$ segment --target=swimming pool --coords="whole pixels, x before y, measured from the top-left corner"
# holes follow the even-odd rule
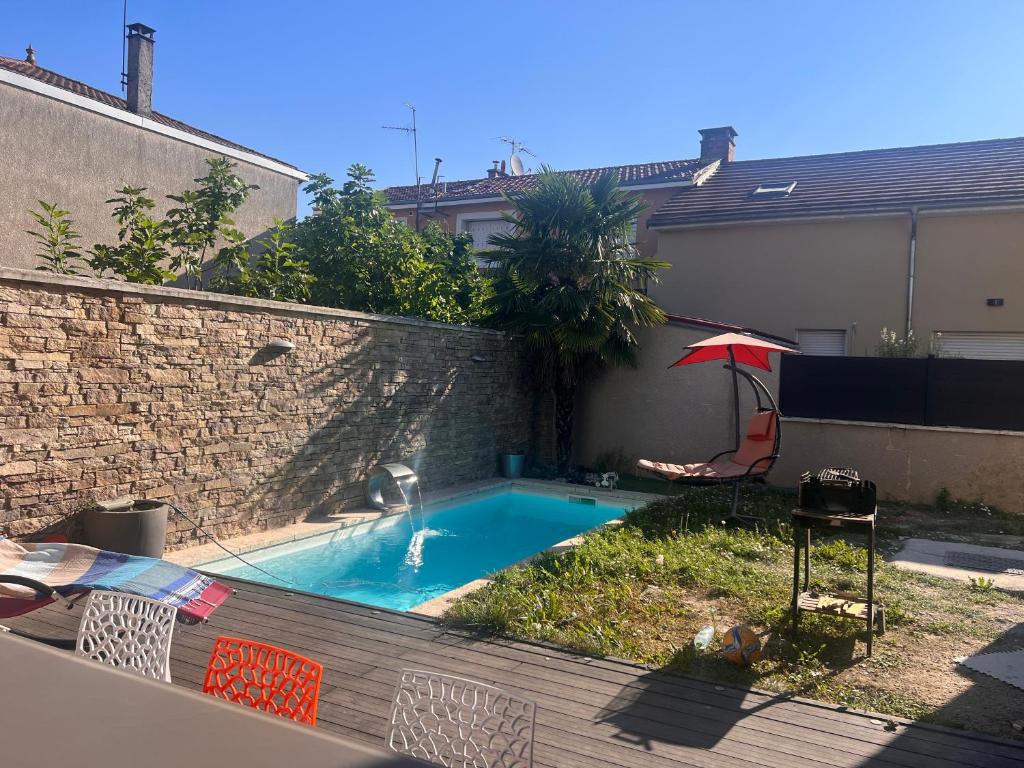
[[[242,556],[267,574],[230,558],[200,566],[203,570],[398,610],[407,610],[474,580],[481,578],[585,531],[619,517],[633,507],[596,499],[504,489],[426,506],[421,519],[418,511],[393,515],[297,541],[248,552]]]

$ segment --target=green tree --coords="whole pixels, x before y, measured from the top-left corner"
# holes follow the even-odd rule
[[[524,336],[529,353],[529,379],[541,388],[553,390],[555,401],[555,427],[559,471],[566,472],[571,460],[575,400],[582,377],[606,365],[634,364],[638,343],[633,328],[663,324],[667,317],[643,289],[667,263],[639,258],[628,236],[633,223],[646,205],[637,197],[624,194],[610,174],[590,185],[545,167],[530,190],[509,199],[515,210],[505,216],[513,231],[492,235],[489,242],[497,249],[489,254],[497,272],[493,297],[488,302],[493,326]]]
[[[129,282],[158,285],[175,278],[175,274],[161,266],[170,259],[168,226],[165,221],[155,219],[147,213],[154,208],[156,202],[144,195],[146,188],[126,186],[119,190],[119,195],[105,202],[117,204],[111,216],[119,223],[118,244],[113,246],[98,244],[92,248],[89,263],[93,270],[100,274],[109,271]]]
[[[220,249],[216,261],[219,272],[210,283],[211,290],[238,295],[282,301],[303,302],[308,300],[311,286],[315,280],[306,262],[296,255],[297,247],[290,239],[292,226],[276,220],[275,225],[266,238],[251,245],[235,241]]]
[[[202,289],[202,265],[213,252],[219,240],[235,241],[237,233],[230,215],[241,206],[258,186],[248,184],[235,173],[236,164],[224,158],[206,159],[208,174],[195,180],[198,188],[166,197],[179,204],[167,211],[166,224],[168,240],[174,250],[170,263],[171,270],[184,273],[188,287]]]
[[[70,212],[59,208],[55,205],[39,199],[38,203],[43,212],[29,211],[30,216],[38,223],[38,230],[26,230],[36,241],[40,250],[33,254],[45,262],[35,269],[62,274],[74,275],[79,273],[77,265],[85,266],[86,262],[83,256],[75,247],[73,241],[80,238],[80,234],[74,230]]]
[[[304,191],[312,195],[314,214],[295,225],[294,240],[316,279],[312,289],[312,302],[316,304],[384,314],[411,316],[452,323],[471,323],[479,319],[487,284],[475,266],[468,238],[451,237],[436,227],[421,235],[397,220],[386,207],[383,198],[370,187],[374,179],[370,169],[357,164],[350,167],[347,181],[338,189],[331,178],[323,174],[312,176]]]

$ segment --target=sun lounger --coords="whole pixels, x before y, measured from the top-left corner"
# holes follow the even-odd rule
[[[163,560],[104,551],[82,545],[50,542],[36,543],[18,543],[0,536],[0,619],[28,613],[58,600],[81,596],[94,589],[125,593],[153,599],[177,608],[178,621],[193,624],[204,620],[231,595],[231,588],[198,572]]]

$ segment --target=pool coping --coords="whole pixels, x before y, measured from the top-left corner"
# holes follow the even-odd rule
[[[549,480],[492,478],[423,493],[423,505],[452,501],[490,493],[503,488],[518,488],[551,496],[592,498],[602,503],[621,503],[625,506],[638,507],[663,497],[657,494],[594,487]],[[240,555],[283,544],[297,543],[312,538],[327,535],[358,524],[375,521],[388,515],[376,509],[358,508],[335,516],[313,519],[270,530],[259,531],[219,542],[233,554]],[[409,609],[404,612],[433,618],[442,615],[455,600],[491,583],[491,577],[474,580]],[[201,570],[205,566],[228,558],[220,546],[210,543],[165,553],[164,560]],[[621,524],[622,520],[617,518],[590,529],[502,568],[495,573],[523,565],[546,553],[564,551],[579,544],[586,535],[609,526]]]

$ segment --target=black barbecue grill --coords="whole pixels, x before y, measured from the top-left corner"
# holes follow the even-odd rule
[[[871,657],[874,632],[885,633],[884,607],[875,600],[874,591],[875,551],[876,487],[872,481],[861,480],[857,470],[846,468],[827,468],[814,473],[803,473],[799,486],[798,505],[793,511],[794,552],[792,602],[793,637],[797,638],[800,612],[819,613],[866,622],[866,652]],[[823,593],[811,587],[810,552],[812,541],[812,529],[832,533],[838,529],[867,536],[867,580],[865,596],[848,593]],[[803,562],[803,571],[801,580],[801,554]]]

